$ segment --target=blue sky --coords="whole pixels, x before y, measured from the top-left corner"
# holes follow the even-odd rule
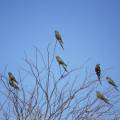
[[[33,46],[37,46],[41,51],[45,51],[48,43],[54,44],[55,40],[54,34],[54,30],[57,30],[61,32],[64,42],[65,51],[63,53],[62,48],[58,47],[57,52],[63,57],[65,61],[69,62],[71,68],[75,66],[80,65],[85,62],[89,57],[88,68],[93,69],[94,73],[94,67],[96,63],[100,63],[102,68],[112,67],[112,70],[108,72],[110,76],[117,81],[119,81],[119,77],[120,55],[119,53],[120,49],[120,11],[120,0],[58,0],[60,1],[54,0],[22,0],[18,1],[14,0],[1,0],[0,3],[0,71],[3,71],[4,67],[8,64],[8,71],[12,71],[17,74],[18,73],[14,71],[18,71],[21,65],[23,65],[23,58],[25,57],[24,52],[26,51],[30,57],[33,53]]]

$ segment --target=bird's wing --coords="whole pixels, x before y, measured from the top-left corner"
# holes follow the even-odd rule
[[[103,95],[101,97],[104,102],[108,104],[110,104],[109,100]]]
[[[16,89],[20,90],[19,89],[19,88],[16,83],[15,81],[9,81],[9,84]]]
[[[111,78],[109,81],[110,84],[116,87],[117,87],[117,86],[113,80]]]
[[[63,65],[64,70],[67,72],[68,72],[67,68]]]
[[[64,64],[64,61],[60,58],[58,58],[59,65],[60,64]]]
[[[59,32],[57,32],[56,35],[55,35],[57,40],[61,40],[62,39],[61,36]]]
[[[100,73],[101,72],[100,67],[96,67],[95,69],[96,73]]]
[[[61,42],[59,42],[61,47],[62,47],[63,51],[64,50],[63,43]]]
[[[15,80],[17,79],[12,75],[11,78],[11,80],[17,82],[15,83],[19,83]]]

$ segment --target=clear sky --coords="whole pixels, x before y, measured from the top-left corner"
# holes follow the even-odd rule
[[[18,71],[20,67],[23,63],[23,58],[25,57],[24,52],[25,50],[29,55],[33,54],[33,46],[37,46],[41,51],[45,51],[45,49],[48,43],[54,44],[55,40],[54,34],[54,30],[57,30],[61,32],[64,42],[65,51],[63,52],[59,46],[59,53],[71,66],[71,67],[75,66],[80,65],[85,62],[89,58],[88,66],[94,71],[94,67],[96,63],[100,63],[103,69],[110,67],[113,69],[109,72],[109,75],[119,82],[120,53],[119,55],[120,47],[120,0],[58,0],[1,0],[0,3],[0,71],[3,71],[4,67],[8,64],[8,71]]]

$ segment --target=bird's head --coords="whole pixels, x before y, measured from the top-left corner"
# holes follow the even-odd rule
[[[98,98],[101,94],[99,91],[96,91],[96,95]]]
[[[110,78],[107,76],[106,79],[107,80]]]
[[[55,34],[58,33],[57,29],[56,31],[55,29]]]
[[[8,75],[11,76],[13,74],[10,72],[8,72]]]
[[[100,64],[96,64],[96,66],[100,66]]]
[[[96,91],[96,93],[99,93],[99,91]]]
[[[61,58],[58,56],[56,56],[57,61],[59,59]]]

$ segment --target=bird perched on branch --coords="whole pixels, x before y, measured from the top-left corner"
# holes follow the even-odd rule
[[[18,82],[17,82],[15,77],[14,76],[11,72],[8,72],[9,80],[9,84],[16,89],[19,89],[18,85],[17,87]]]
[[[101,77],[101,71],[100,64],[96,64],[95,71],[97,76],[100,83],[101,85],[101,79],[100,81]]]
[[[109,100],[101,93],[98,91],[96,91],[96,97],[104,101],[105,103],[110,104]]]
[[[61,58],[60,56],[56,56],[56,61],[57,59],[58,64],[62,66],[67,73],[67,67],[66,69],[67,66]]]
[[[58,41],[64,51],[63,42],[61,35],[59,31],[55,30],[55,36],[57,41]]]
[[[118,91],[119,91],[117,87],[118,87],[115,82],[111,79],[112,78],[107,76],[106,78],[107,82],[111,85]]]

